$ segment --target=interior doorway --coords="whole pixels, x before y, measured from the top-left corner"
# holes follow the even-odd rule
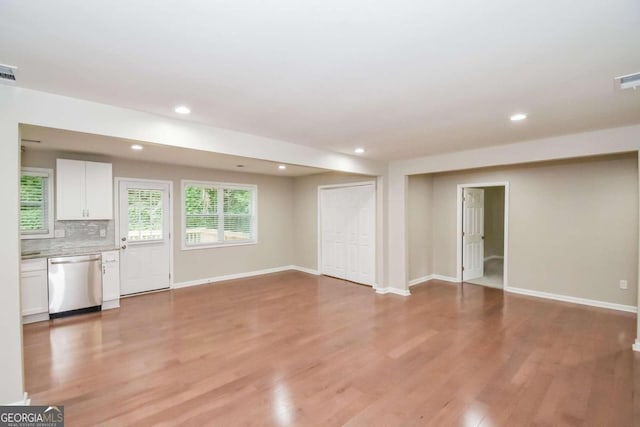
[[[483,183],[458,185],[458,240],[458,260],[457,267],[457,281],[502,289],[507,287],[508,281],[507,261],[508,257],[508,217],[509,185],[505,182],[498,183]]]

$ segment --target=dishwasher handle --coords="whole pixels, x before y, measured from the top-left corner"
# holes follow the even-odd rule
[[[53,265],[62,264],[69,264],[82,263],[100,261],[102,256],[98,255],[97,256],[87,257],[75,257],[77,258],[69,257],[72,259],[68,259],[62,258],[52,259],[48,262]]]

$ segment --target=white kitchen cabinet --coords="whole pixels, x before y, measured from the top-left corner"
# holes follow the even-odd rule
[[[113,202],[112,165],[108,163],[82,161],[63,159],[57,159],[56,175],[56,220],[113,220]]]
[[[119,262],[119,251],[102,252],[103,286],[103,301],[102,308],[105,310],[119,307],[120,291]]]
[[[47,261],[44,257],[39,259],[27,260],[22,261],[21,266],[21,313],[23,317],[23,323],[29,323],[44,320],[48,320],[48,298],[47,275]]]

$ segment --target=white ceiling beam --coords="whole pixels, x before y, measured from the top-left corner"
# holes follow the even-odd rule
[[[574,158],[636,151],[640,149],[640,125],[634,125],[539,139],[505,145],[501,145],[484,148],[416,158],[391,162],[389,168],[391,173],[407,175],[442,172],[496,166]]]
[[[373,175],[382,175],[385,170],[385,165],[379,162],[282,141],[153,114],[59,95],[6,85],[0,85],[0,102],[4,108],[12,109],[13,115],[20,123],[122,138],[231,155],[346,172]]]

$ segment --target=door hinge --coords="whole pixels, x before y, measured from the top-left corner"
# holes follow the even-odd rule
[[[171,273],[169,273],[169,279],[171,279]]]
[[[464,265],[463,267],[462,265],[462,271],[466,270],[465,269]]]

